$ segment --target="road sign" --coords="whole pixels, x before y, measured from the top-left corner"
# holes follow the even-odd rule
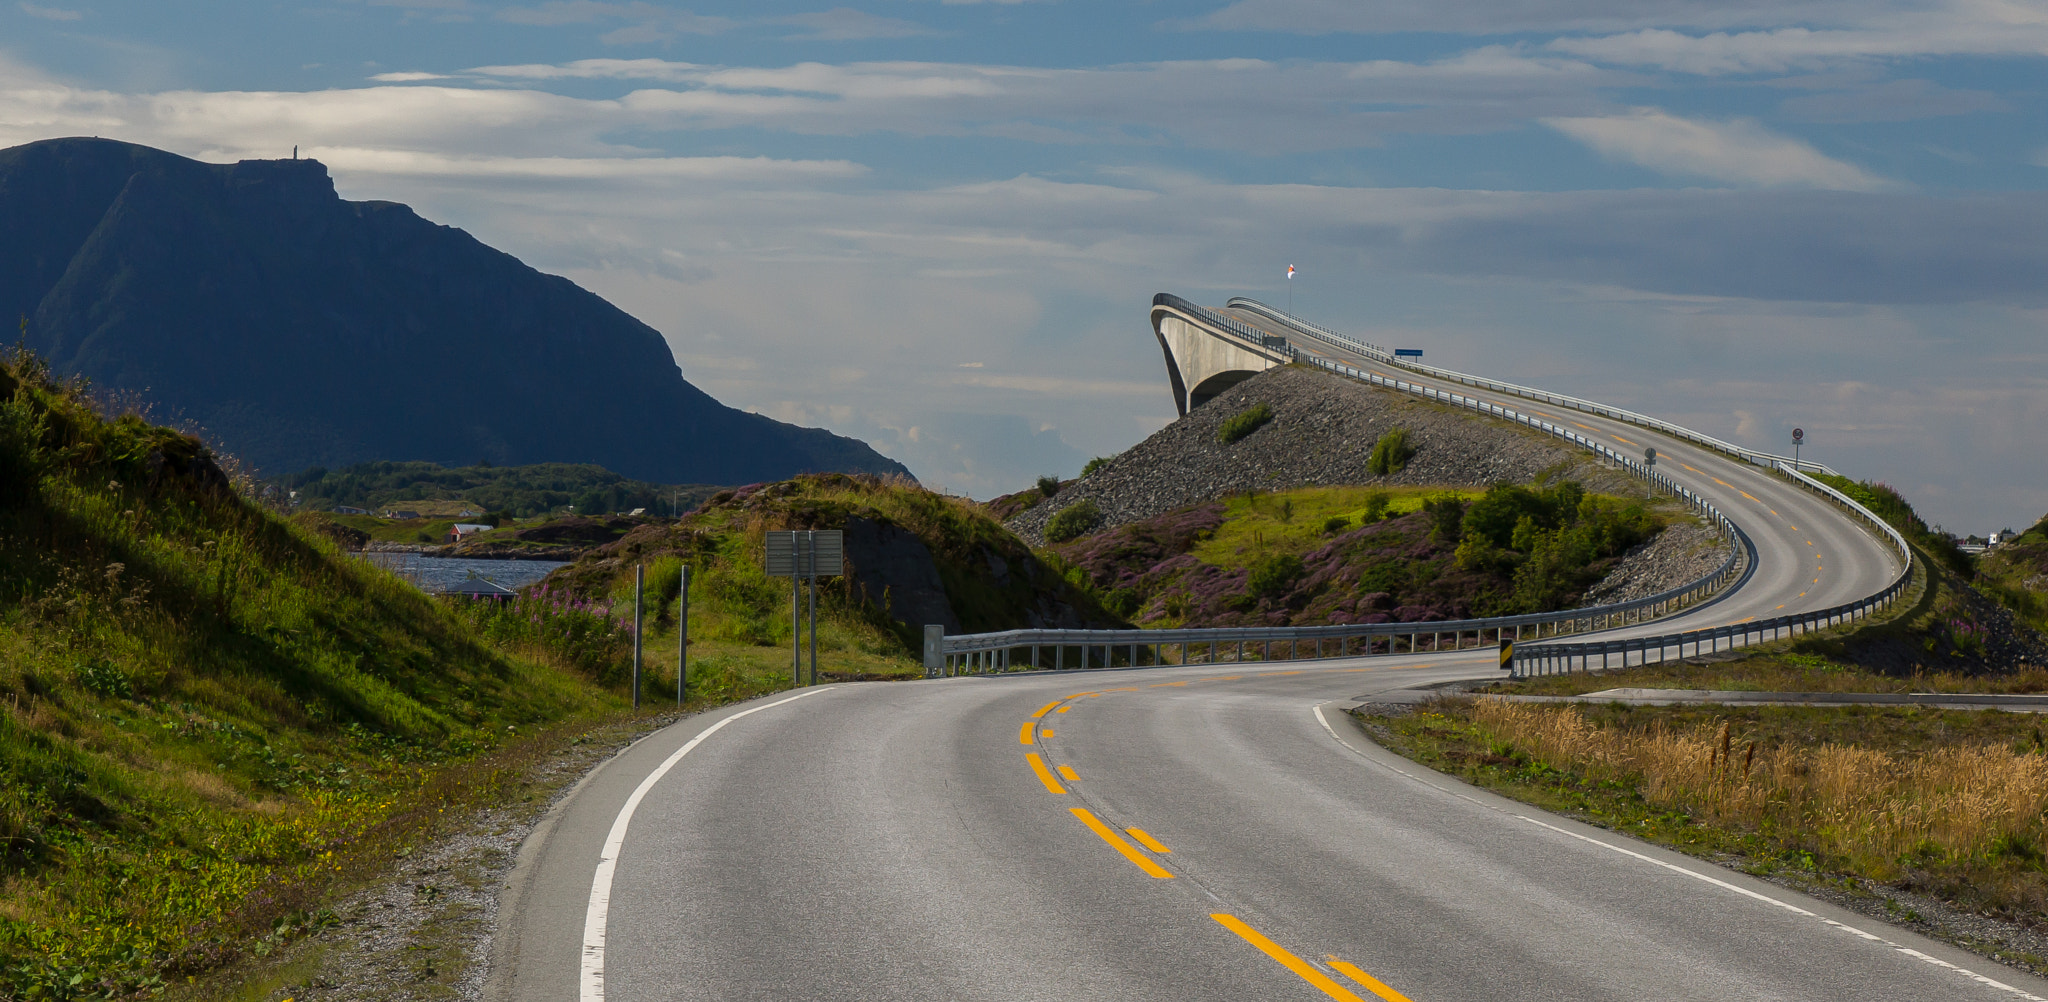
[[[771,577],[798,576],[808,578],[826,576],[841,576],[844,572],[842,530],[797,531],[767,531],[766,572]]]
[[[1792,434],[1793,443],[1798,444],[1803,442],[1804,434],[1803,428],[1794,428]]]
[[[1418,358],[1422,357],[1424,353],[1422,349],[1395,349],[1393,354],[1397,357],[1407,357]]]
[[[1653,446],[1645,449],[1644,453],[1646,464],[1654,466],[1657,459],[1657,453]]]

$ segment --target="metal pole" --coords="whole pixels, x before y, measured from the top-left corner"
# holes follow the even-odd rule
[[[632,705],[636,710],[640,707],[642,654],[644,565],[635,565],[635,601],[632,678]]]
[[[690,678],[690,566],[686,562],[682,568],[682,594],[676,598],[676,709],[682,709],[682,698],[691,690],[685,678]]]
[[[807,541],[808,553],[807,558],[808,586],[810,670],[810,684],[814,686],[818,684],[818,673],[816,627],[816,561],[815,530],[807,531]]]

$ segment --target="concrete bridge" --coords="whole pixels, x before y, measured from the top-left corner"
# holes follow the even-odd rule
[[[1213,311],[1168,293],[1156,294],[1150,314],[1152,327],[1163,351],[1174,399],[1181,415],[1257,373],[1295,360],[1295,352],[1286,336],[1254,327],[1237,318]]]

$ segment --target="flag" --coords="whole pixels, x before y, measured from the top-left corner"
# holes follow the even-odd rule
[[[1287,270],[1287,277],[1290,281],[1294,277],[1296,269],[1292,264],[1289,264]]]

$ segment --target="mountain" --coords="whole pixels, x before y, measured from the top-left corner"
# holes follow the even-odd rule
[[[565,278],[544,275],[458,229],[427,222],[403,204],[341,200],[323,164],[308,159],[207,164],[135,144],[95,139],[56,139],[0,151],[0,316],[27,318],[27,341],[60,373],[84,375],[96,388],[152,401],[158,417],[195,422],[242,459],[273,472],[374,460],[421,460],[450,464],[594,463],[632,478],[661,483],[751,483],[827,471],[909,475],[863,442],[728,408],[684,380],[661,334]]]

